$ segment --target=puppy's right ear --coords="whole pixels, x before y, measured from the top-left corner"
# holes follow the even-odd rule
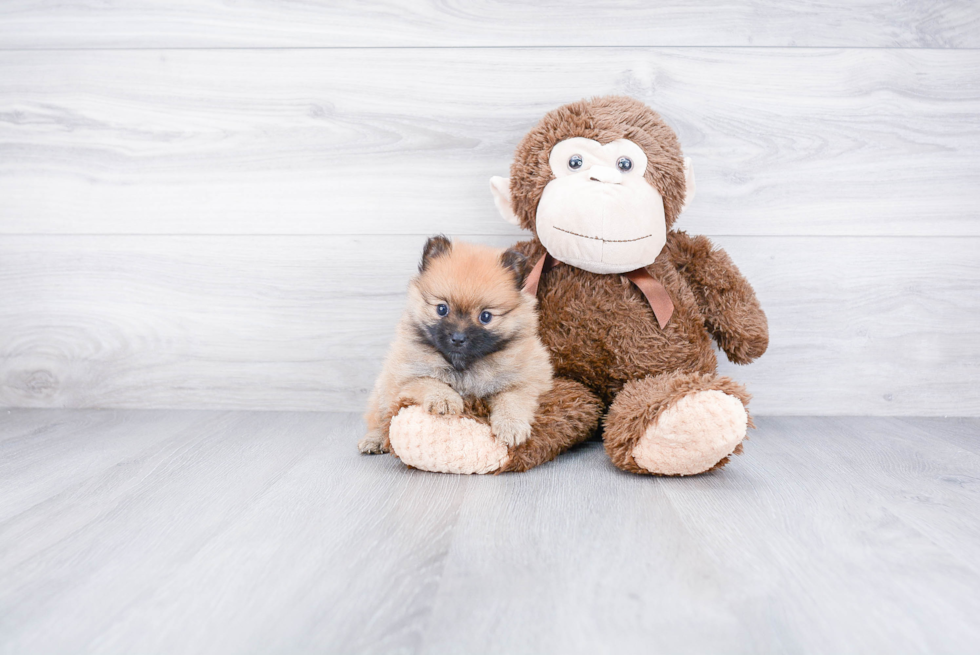
[[[452,242],[444,235],[438,235],[429,238],[426,243],[423,249],[422,258],[419,265],[419,271],[424,272],[427,268],[433,259],[437,258],[450,252],[452,248]]]

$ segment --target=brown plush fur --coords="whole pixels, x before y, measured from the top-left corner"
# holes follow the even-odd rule
[[[569,448],[589,438],[596,431],[603,408],[601,401],[580,384],[568,379],[555,379],[552,390],[541,396],[538,414],[532,429],[532,435],[524,444],[511,449],[509,460],[500,471],[525,471],[554,458]]]
[[[556,375],[555,389],[578,389],[565,384],[574,381],[592,393],[576,398],[577,406],[593,411],[594,399],[611,408],[605,420],[604,438],[611,461],[624,470],[649,474],[632,460],[632,449],[649,424],[685,394],[715,388],[748,403],[749,396],[741,385],[716,375],[717,360],[712,345],[712,336],[731,360],[742,365],[760,356],[768,346],[767,322],[752,289],[724,251],[714,248],[709,240],[672,229],[685,198],[683,158],[677,136],[652,109],[633,99],[614,96],[572,103],[547,114],[519,144],[511,171],[512,207],[524,228],[534,231],[536,207],[545,187],[553,177],[547,160],[553,145],[570,137],[585,137],[605,143],[625,137],[641,146],[649,158],[645,177],[663,196],[668,233],[666,247],[647,270],[665,286],[676,310],[664,330],[660,328],[647,301],[636,287],[620,275],[600,275],[563,264],[542,275],[538,290],[541,338],[550,351]],[[590,435],[572,432],[576,427],[539,416],[531,440],[512,452],[511,470],[526,470]],[[545,251],[537,238],[515,246],[534,263]],[[587,422],[577,424],[584,431]]]

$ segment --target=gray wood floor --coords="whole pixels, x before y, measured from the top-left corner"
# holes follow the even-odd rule
[[[591,443],[531,473],[493,477],[455,477],[408,470],[392,457],[359,457],[354,445],[361,421],[350,414],[163,411],[0,410],[0,652],[208,652],[508,652],[976,652],[980,637],[980,419],[838,418],[761,418],[744,455],[720,472],[691,479],[653,479],[621,473],[610,465],[599,443]]]

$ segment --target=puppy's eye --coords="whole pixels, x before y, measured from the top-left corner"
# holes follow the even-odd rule
[[[490,323],[493,317],[493,315],[488,311],[483,311],[479,316],[479,321],[485,325]]]
[[[580,155],[576,154],[570,157],[568,161],[568,165],[569,169],[573,170],[577,170],[581,168],[583,164],[583,159]]]
[[[627,157],[620,157],[617,162],[617,165],[620,170],[624,172],[629,172],[633,166],[633,162]]]
[[[439,304],[436,308],[437,314],[442,317],[446,316],[449,312],[448,305],[444,304]]]

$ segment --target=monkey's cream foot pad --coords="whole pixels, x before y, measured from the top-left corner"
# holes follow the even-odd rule
[[[494,439],[489,426],[466,417],[448,417],[431,415],[419,406],[410,406],[402,409],[391,421],[389,435],[392,452],[407,465],[427,471],[462,474],[483,474],[495,472],[501,468],[508,458],[508,448]]]
[[[633,459],[639,466],[661,475],[690,475],[704,472],[732,453],[746,436],[748,417],[742,402],[737,398],[717,390],[709,390],[689,394],[661,413],[657,420],[648,427],[632,451]]]

